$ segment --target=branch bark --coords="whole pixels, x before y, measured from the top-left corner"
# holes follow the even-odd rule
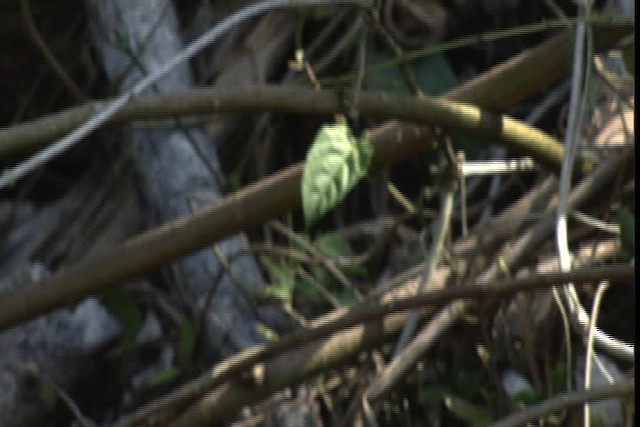
[[[507,116],[493,114],[470,105],[440,99],[422,98],[365,92],[358,95],[357,107],[361,115],[381,119],[394,119],[442,127],[451,133],[460,133],[480,137],[497,144],[501,143],[511,150],[533,157],[537,162],[554,172],[559,172],[563,154],[562,145],[554,138],[539,130]],[[155,95],[133,101],[114,118],[114,122],[144,119],[172,118],[184,114],[207,114],[227,112],[275,111],[314,114],[326,114],[344,112],[344,103],[337,94],[327,91],[316,91],[300,87],[266,86],[248,86],[231,89],[196,89],[174,95]],[[0,136],[0,140],[5,138],[8,143],[0,146],[0,156],[12,154],[17,141],[27,141],[20,134],[24,127],[15,127],[12,136],[9,131]],[[67,117],[61,116],[60,122],[75,123],[103,105],[99,103],[85,106],[68,113]],[[590,164],[584,162],[577,167],[582,174],[589,172]],[[32,125],[45,129],[49,126],[45,120]]]
[[[242,406],[269,395],[277,390],[303,380],[363,350],[373,342],[375,334],[380,334],[377,338],[390,337],[404,325],[407,315],[399,312],[406,309],[445,306],[445,302],[460,298],[498,298],[502,295],[511,294],[518,289],[526,291],[548,287],[554,282],[560,284],[564,277],[558,273],[508,281],[497,285],[472,285],[468,287],[432,291],[427,295],[413,296],[382,302],[373,302],[357,307],[335,320],[314,322],[313,328],[291,335],[275,345],[264,348],[264,352],[246,353],[248,358],[230,365],[220,364],[212,373],[202,377],[202,381],[192,385],[191,391],[201,394],[202,398],[179,417],[174,426],[197,426],[220,422],[237,411]],[[612,276],[624,280],[634,279],[635,273],[633,266],[615,266],[609,270]],[[158,408],[147,420],[135,418],[117,425],[137,425],[141,422],[159,421],[155,418],[164,412]],[[575,277],[579,283],[591,282],[597,269],[580,271]],[[339,329],[343,331],[328,338],[300,346],[300,344],[329,335]],[[265,373],[258,380],[249,374],[252,367]],[[269,361],[265,360],[295,347],[299,347],[283,356]],[[238,377],[245,379],[252,388],[244,387]],[[185,401],[177,399],[171,403],[184,404],[188,396],[185,392]],[[163,408],[177,409],[165,404]],[[161,423],[168,422],[162,418]]]
[[[96,256],[58,272],[48,279],[31,286],[22,286],[18,292],[0,295],[0,329],[4,329],[62,305],[74,303],[109,286],[115,285],[157,269],[167,263],[181,258],[216,241],[299,207],[300,195],[299,187],[304,164],[297,164],[225,198],[214,206],[141,234],[102,256]],[[529,52],[518,55],[477,79],[447,94],[446,98],[475,103],[490,109],[499,110],[530,95],[563,75],[568,70],[564,55],[568,45],[566,32]],[[374,147],[374,166],[389,165],[412,156],[429,145],[429,128],[390,122],[371,132],[371,140]],[[503,79],[513,79],[519,91],[500,92]],[[552,63],[549,72],[540,73],[537,68],[544,65],[550,57],[560,59],[561,66]],[[504,98],[497,97],[489,88],[495,88]],[[616,36],[611,36],[610,42],[617,40]],[[608,36],[604,33],[601,41]],[[481,99],[486,93],[488,98]]]
[[[507,280],[496,284],[476,283],[449,289],[434,290],[426,294],[382,300],[370,299],[344,312],[339,316],[326,316],[315,321],[309,329],[303,329],[288,335],[273,345],[257,347],[220,364],[209,374],[183,388],[171,401],[159,406],[173,409],[207,390],[212,390],[225,381],[244,376],[252,380],[251,375],[245,375],[257,364],[263,365],[269,359],[293,349],[306,345],[337,332],[363,323],[380,321],[386,316],[413,309],[441,306],[448,302],[459,299],[475,299],[500,298],[522,291],[529,292],[542,289],[572,281],[578,285],[591,283],[606,279],[616,283],[627,283],[635,277],[634,266],[616,265],[605,267],[579,269],[569,273],[547,273],[519,279]],[[120,421],[118,425],[124,425],[141,423],[153,417],[158,417],[161,409],[148,407],[129,418]],[[270,387],[266,384],[257,384],[262,387]],[[293,362],[287,370],[292,371]]]
[[[300,88],[269,88],[251,86],[227,90],[217,89],[194,89],[177,94],[147,95],[133,100],[106,123],[113,126],[136,120],[167,118],[184,115],[209,114],[223,112],[251,112],[268,110],[316,114],[324,114],[343,110],[343,104],[335,94],[320,94]],[[528,97],[556,81],[568,71],[568,33],[563,33],[533,50],[522,54],[498,66],[467,84],[447,94],[445,98],[479,106],[495,112]],[[0,130],[0,157],[15,155],[27,151],[32,151],[70,132],[105,106],[105,101],[90,103]],[[380,95],[369,100],[358,101],[358,107],[363,115],[390,119],[388,95]],[[608,48],[616,41],[633,31],[633,26],[619,26],[600,28],[596,32],[596,48],[600,50]],[[405,98],[409,105],[399,111],[393,113],[394,118],[419,121],[431,117],[431,121],[437,119],[422,110],[425,105]],[[384,109],[377,104],[383,101]]]

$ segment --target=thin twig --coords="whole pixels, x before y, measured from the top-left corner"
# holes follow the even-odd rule
[[[566,21],[561,19],[549,20],[511,28],[483,33],[461,38],[437,45],[410,51],[403,55],[403,60],[408,61],[427,56],[476,44],[487,43],[513,37],[537,33],[565,27],[569,24],[574,25],[578,22],[579,18],[570,18]],[[621,15],[607,17],[599,16],[592,16],[588,21],[595,25],[609,25],[632,24],[632,18]],[[320,79],[325,86],[343,84],[351,81],[354,77],[354,73],[350,73],[337,77]],[[397,66],[402,62],[398,59],[393,59],[381,64],[370,67],[366,70],[367,74]]]
[[[56,76],[60,79],[64,86],[78,103],[83,103],[87,101],[87,97],[71,78],[60,62],[51,51],[44,40],[35,23],[33,17],[33,13],[31,9],[30,0],[20,0],[23,19],[28,32],[36,46],[48,63]]]
[[[357,18],[351,25],[347,25],[348,29],[346,33],[342,35],[339,39],[332,41],[330,51],[314,63],[314,69],[319,73],[323,72],[337,59],[339,55],[344,53],[354,37],[361,31],[362,25],[362,18]]]
[[[332,305],[334,309],[340,308],[342,306],[339,301],[322,283],[317,280],[310,274],[300,267],[297,272],[302,278],[308,282],[317,289],[320,294]]]
[[[304,238],[286,227],[276,220],[273,220],[268,223],[271,227],[284,235],[300,246],[319,261],[335,278],[343,286],[353,292],[357,299],[361,301],[363,297],[361,293],[342,272],[337,266],[334,261],[329,259],[318,251],[313,245]]]
[[[83,414],[81,410],[72,398],[68,394],[68,393],[48,378],[43,379],[49,386],[53,388],[55,392],[62,400],[67,406],[73,414],[76,422],[82,427],[96,427],[99,425],[94,422]]]
[[[378,14],[374,13],[370,13],[369,16],[375,30],[381,35],[383,40],[391,50],[396,58],[396,63],[397,63],[405,81],[412,94],[417,97],[422,97],[424,95],[419,85],[413,72],[409,66],[406,54],[381,23]],[[387,7],[391,7],[392,1],[390,0],[386,2],[385,11]]]
[[[623,396],[634,392],[635,388],[633,379],[629,379],[621,382],[596,388],[589,390],[575,392],[558,395],[541,403],[526,408],[513,415],[491,425],[491,427],[510,427],[523,426],[530,422],[544,417],[555,412],[583,404],[585,402],[602,400],[607,398]]]
[[[431,275],[437,266],[444,243],[445,238],[449,229],[451,213],[453,209],[454,191],[455,184],[450,183],[443,190],[441,212],[440,218],[434,227],[433,239],[433,243],[428,254],[425,264],[425,269],[418,286],[417,295],[423,294],[426,285],[430,282]],[[398,357],[411,338],[417,326],[419,316],[419,312],[412,312],[409,316],[396,347],[394,358]]]
[[[389,180],[387,183],[387,190],[392,196],[408,213],[413,215],[417,212],[416,208],[406,196]]]
[[[562,297],[558,288],[553,286],[552,291],[552,295],[555,303],[560,315],[566,354],[566,364],[568,372],[572,372],[573,360],[571,326],[570,317]],[[566,375],[566,390],[570,392],[573,388],[572,385],[572,375]]]
[[[365,70],[367,57],[368,29],[365,25],[364,29],[357,52],[357,57],[355,66],[356,70],[356,78],[353,85],[351,96],[351,98],[348,103],[348,114],[350,119],[355,123],[357,123],[359,118],[359,112],[357,108],[357,103],[359,96],[363,89]],[[357,19],[357,23],[361,25],[364,20],[363,16],[363,12],[359,12]]]

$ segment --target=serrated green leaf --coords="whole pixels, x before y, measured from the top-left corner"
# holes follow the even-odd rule
[[[104,305],[120,322],[123,329],[123,341],[125,345],[129,345],[133,343],[143,324],[143,316],[141,311],[129,294],[121,289],[109,289],[102,295],[101,300]]]
[[[176,367],[168,367],[170,368],[163,369],[159,371],[153,376],[149,382],[148,387],[154,387],[159,385],[168,383],[174,380],[179,377],[180,373],[180,369]]]
[[[180,325],[179,337],[177,351],[179,367],[180,366],[184,368],[189,363],[195,344],[195,335],[192,322],[188,318],[184,317],[183,318]]]
[[[444,399],[445,406],[457,417],[475,427],[483,427],[489,425],[494,419],[492,412],[488,408],[478,405],[473,404],[465,400],[454,395],[447,395]]]
[[[321,216],[338,204],[361,178],[367,174],[373,150],[366,136],[357,141],[351,133],[350,129],[344,124],[324,125],[317,135],[307,156],[305,169],[303,173],[301,189],[303,209],[306,226],[308,227]]]

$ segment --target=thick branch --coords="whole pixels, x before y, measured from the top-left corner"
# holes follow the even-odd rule
[[[157,269],[163,265],[192,253],[216,241],[260,224],[267,220],[297,208],[300,204],[299,188],[303,164],[297,164],[275,175],[228,196],[212,207],[139,235],[101,256],[97,256],[58,272],[49,278],[31,286],[24,286],[18,291],[0,297],[0,328],[6,328],[63,305],[74,303],[111,285],[115,285]],[[561,77],[567,66],[556,72],[557,66],[542,74],[537,69],[550,57],[564,58],[567,41],[566,35],[562,35],[531,51],[518,56],[478,79],[448,94],[447,98],[475,102],[492,109],[501,109],[513,102],[528,96],[553,80],[550,76]],[[371,140],[375,148],[374,166],[389,165],[412,156],[428,145],[430,131],[423,127],[399,124],[391,122],[371,133]],[[511,92],[503,93],[504,99],[493,96],[482,99],[485,87],[500,87],[502,80],[512,78],[519,82],[520,93]]]
[[[563,155],[563,148],[559,142],[547,134],[509,117],[487,113],[473,106],[440,99],[421,98],[375,93],[359,93],[357,107],[361,115],[383,119],[393,119],[441,126],[451,132],[457,132],[486,138],[493,143],[502,143],[511,149],[532,157],[555,172],[559,171]],[[288,86],[251,86],[229,89],[196,89],[173,95],[150,95],[133,101],[114,118],[114,122],[144,119],[170,118],[186,114],[207,114],[223,112],[279,111],[303,113],[326,114],[343,111],[344,102],[334,93],[328,91],[320,92],[300,87]],[[36,140],[29,141],[24,135],[37,129],[52,129],[49,118],[9,129],[0,134],[0,155],[14,154],[13,150]],[[58,115],[58,131],[63,131],[79,122],[106,103],[95,103]]]
[[[458,299],[472,299],[499,298],[521,291],[531,291],[548,288],[554,285],[558,285],[571,281],[578,285],[591,283],[606,279],[616,283],[627,282],[635,278],[635,270],[633,266],[619,265],[615,266],[583,269],[567,273],[547,273],[519,279],[508,280],[497,284],[475,284],[453,288],[432,291],[426,294],[401,297],[383,301],[371,300],[353,307],[340,316],[329,316],[316,320],[309,329],[303,329],[284,337],[276,343],[269,346],[257,346],[227,360],[219,365],[210,373],[183,387],[167,401],[163,399],[155,404],[135,414],[132,418],[121,421],[118,425],[125,425],[143,423],[155,413],[156,417],[162,408],[171,411],[200,395],[213,389],[225,381],[238,377],[247,372],[255,365],[285,352],[340,331],[365,322],[382,321],[385,316],[407,310],[428,307],[443,306],[448,302]],[[261,386],[269,387],[268,383]]]
[[[172,95],[147,95],[134,99],[112,117],[107,123],[112,125],[147,119],[172,118],[183,115],[210,114],[224,112],[283,111],[311,114],[325,114],[343,111],[344,103],[334,93],[317,92],[299,87],[282,87],[254,86],[228,89],[195,89]],[[567,35],[563,34],[542,45],[534,51],[525,53],[505,63],[467,85],[450,93],[446,98],[482,106],[494,111],[498,111],[534,93],[556,80],[567,71]],[[533,139],[539,141],[542,135],[521,135],[522,130],[510,129],[500,131],[495,127],[501,124],[497,117],[467,106],[459,106],[431,99],[420,100],[392,95],[364,93],[356,102],[361,115],[387,119],[392,118],[429,124],[438,124],[458,131],[477,133],[484,137],[500,138],[502,131],[507,140]],[[0,157],[34,150],[70,132],[106,106],[108,101],[91,103],[0,130]],[[597,40],[600,48],[608,47],[616,40],[632,31],[633,27],[618,26],[597,32]],[[551,152],[541,157],[555,163],[559,148],[552,148]],[[520,143],[514,148],[528,149]],[[460,91],[465,91],[464,97],[459,97]]]

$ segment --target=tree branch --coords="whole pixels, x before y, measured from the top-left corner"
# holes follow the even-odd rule
[[[230,112],[280,111],[307,114],[323,114],[343,112],[344,104],[333,92],[317,92],[299,87],[250,86],[230,89],[208,88],[195,89],[172,95],[144,95],[132,99],[109,119],[105,124],[116,125],[138,120],[169,118],[184,115],[197,115]],[[468,84],[451,92],[444,98],[462,101],[496,111],[527,97],[556,80],[567,71],[567,60],[564,56],[569,44],[567,34],[562,34],[534,50],[518,56]],[[500,124],[499,118],[472,107],[446,103],[442,100],[427,99],[419,100],[413,98],[383,94],[365,94],[356,102],[361,114],[379,118],[388,118],[440,125],[464,132],[479,133],[482,137],[501,138],[495,126]],[[0,130],[0,157],[32,151],[69,133],[110,104],[111,100],[94,102]],[[619,25],[598,33],[599,48],[609,47],[616,40],[632,31],[633,27]],[[519,127],[505,131],[505,138],[518,140],[532,138],[545,140],[544,136],[520,134]],[[550,157],[553,164],[559,152],[556,148],[542,158]],[[545,69],[545,73],[538,73],[539,69]],[[517,149],[523,143],[516,143]]]
[[[140,234],[110,251],[61,270],[50,277],[31,286],[23,286],[9,294],[0,293],[0,330],[29,319],[63,305],[74,303],[87,296],[155,270],[170,262],[190,254],[214,242],[257,225],[300,206],[301,197],[299,188],[304,165],[299,163],[224,198],[214,206]],[[549,77],[561,78],[564,73],[551,71],[540,73],[537,69],[551,57],[564,58],[568,42],[567,35],[563,34],[533,50],[517,56],[469,83],[447,94],[446,98],[474,102],[491,109],[500,109],[529,95],[555,79]],[[410,157],[429,146],[430,129],[423,127],[390,122],[371,132],[370,136],[374,149],[373,167],[389,165]],[[488,96],[484,98],[486,88],[499,88],[503,79],[518,79],[520,92],[502,92],[503,98]]]
[[[432,291],[426,294],[395,298],[383,301],[369,300],[352,308],[338,316],[328,315],[315,321],[309,329],[303,329],[286,336],[276,343],[268,346],[256,346],[217,365],[213,370],[169,395],[135,413],[132,417],[119,421],[118,426],[143,424],[153,418],[157,421],[157,417],[160,412],[180,412],[183,407],[216,388],[224,382],[236,378],[243,377],[250,381],[257,380],[248,375],[255,366],[262,366],[271,358],[359,324],[375,321],[385,323],[385,316],[412,309],[440,306],[457,299],[499,298],[520,291],[532,291],[546,288],[569,281],[579,284],[591,283],[606,278],[614,283],[632,280],[635,276],[634,266],[614,266],[576,270],[570,273],[551,273],[510,280],[494,285],[478,283],[471,285]],[[271,372],[272,384],[266,380],[258,385],[271,391],[278,388],[273,383],[280,383],[280,373]],[[315,371],[318,364],[325,364],[326,360],[318,362],[306,360],[304,364],[308,370]],[[289,363],[285,377],[296,375],[291,367],[299,364]],[[215,404],[219,411],[221,405],[217,402],[209,400],[208,404],[204,403],[199,406]],[[194,409],[186,418],[197,415],[198,410]],[[210,407],[205,411],[211,413]],[[316,342],[315,346],[322,346]],[[404,324],[403,320],[398,326]]]
[[[493,424],[492,427],[512,427],[525,425],[529,422],[543,417],[548,414],[580,405],[586,402],[596,401],[608,398],[617,397],[633,393],[635,388],[634,379],[630,379],[621,382],[586,390],[562,394],[555,396],[540,403],[526,408],[500,421]]]

